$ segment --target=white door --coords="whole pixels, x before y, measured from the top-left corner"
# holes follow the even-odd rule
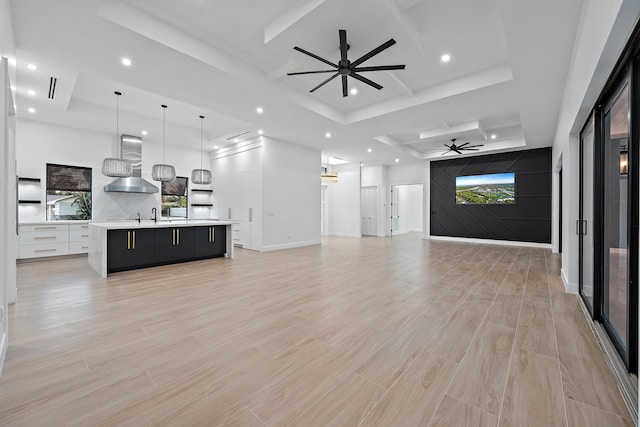
[[[399,210],[400,206],[399,195],[400,192],[397,186],[392,186],[391,189],[391,235],[393,235],[395,231],[399,231]]]
[[[323,185],[321,188],[321,236],[327,236],[328,234],[327,210],[326,203],[326,198],[327,186]]]
[[[375,236],[377,235],[377,213],[378,191],[378,187],[375,186],[371,187],[361,187],[361,234]]]

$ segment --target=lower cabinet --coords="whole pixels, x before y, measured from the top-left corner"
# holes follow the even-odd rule
[[[155,259],[157,263],[167,263],[178,262],[193,259],[194,255],[194,232],[193,227],[172,227],[170,228],[160,228],[155,230],[156,234],[155,243]]]
[[[194,227],[194,258],[200,258],[219,257],[224,255],[226,252],[226,226],[222,225],[216,226]]]
[[[175,263],[197,259],[211,258],[224,256],[226,252],[226,225],[219,226],[177,227],[144,228],[128,230],[107,230],[107,272],[114,272],[149,266]]]
[[[150,229],[135,229],[133,230],[109,230],[107,236],[107,248],[108,272],[130,269],[136,267],[152,265],[155,263],[155,244],[156,230]]]

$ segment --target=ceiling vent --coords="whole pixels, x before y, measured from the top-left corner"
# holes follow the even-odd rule
[[[50,77],[50,82],[48,96],[49,99],[53,100],[55,96],[56,85],[57,83],[57,78],[53,77]]]

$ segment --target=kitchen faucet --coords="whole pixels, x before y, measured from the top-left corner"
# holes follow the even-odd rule
[[[153,207],[152,210],[152,215],[154,215],[150,218],[155,222],[153,223],[157,223],[157,212],[156,207]]]
[[[140,213],[138,211],[136,218],[137,222],[140,223],[141,221]]]

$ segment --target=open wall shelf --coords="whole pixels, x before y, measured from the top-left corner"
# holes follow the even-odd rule
[[[41,182],[41,179],[37,178],[22,177],[18,177],[18,181],[21,182]]]
[[[191,189],[192,192],[200,192],[211,193],[214,191],[210,189]]]
[[[212,204],[200,204],[192,203],[191,206],[194,207],[211,207],[214,205]]]
[[[18,203],[23,204],[41,204],[41,201],[39,200],[18,200]]]

